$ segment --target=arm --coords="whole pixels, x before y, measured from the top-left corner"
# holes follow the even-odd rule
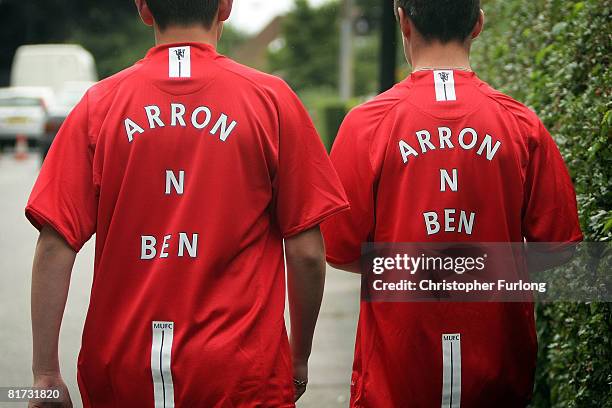
[[[324,221],[321,226],[325,242],[328,261],[334,268],[352,273],[361,274],[361,266],[362,244],[373,240],[376,223],[375,214],[377,171],[373,163],[372,150],[370,141],[381,124],[376,112],[374,116],[368,109],[357,108],[348,114],[341,126],[331,152],[331,159],[335,169],[344,187],[350,205],[350,209]]]
[[[59,333],[67,298],[71,274],[76,255],[74,251],[54,229],[47,226],[42,228],[36,248],[32,273],[31,306],[33,342],[33,363],[34,387],[57,388],[62,392],[62,403],[59,407],[72,407],[68,391],[62,379],[60,372],[58,353]],[[31,407],[44,406],[31,403]]]
[[[530,154],[524,188],[523,222],[522,229],[526,244],[528,265],[533,273],[562,265],[570,261],[574,255],[576,247],[583,237],[580,227],[576,197],[571,178],[560,152],[551,136],[540,120],[536,120],[535,129],[531,131],[532,139],[529,144],[530,148]]]
[[[322,237],[319,228],[316,227],[285,240],[285,246],[288,276],[288,295],[290,311],[291,331],[291,345],[294,369],[294,378],[299,381],[308,381],[308,360],[311,353],[313,336],[322,300],[325,281],[325,251]],[[305,386],[296,388],[296,400],[305,392]]]

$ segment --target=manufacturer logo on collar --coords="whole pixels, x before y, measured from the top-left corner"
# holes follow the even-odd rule
[[[451,70],[433,70],[434,78],[436,98],[436,101],[454,101],[457,99],[455,89],[454,72]]]
[[[190,54],[191,47],[186,46],[184,47],[177,47],[169,48],[169,78],[191,78],[191,61]]]

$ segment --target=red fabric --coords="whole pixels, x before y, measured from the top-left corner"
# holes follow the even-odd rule
[[[520,242],[524,240],[543,242],[572,242],[581,240],[575,195],[566,167],[554,142],[536,115],[518,102],[490,88],[472,73],[454,70],[456,101],[437,101],[432,70],[415,73],[389,91],[352,111],[343,124],[330,156],[349,197],[351,210],[325,222],[322,226],[330,263],[347,264],[359,259],[362,242]],[[462,377],[461,407],[523,407],[531,396],[536,350],[536,339],[532,304],[464,304],[370,303],[362,302],[355,354],[352,394],[352,407],[440,407],[442,388],[442,334],[461,333]],[[441,191],[440,169],[458,170],[458,191]],[[462,148],[458,140],[460,132],[467,128],[474,129],[479,139],[472,150]],[[457,231],[461,210],[475,215],[471,234]],[[423,215],[435,211],[442,230],[430,235]],[[489,161],[487,146],[478,153],[487,134],[491,137],[491,148],[499,141],[500,145]],[[445,209],[455,209],[452,231],[445,231]],[[411,146],[418,155],[410,155],[405,164],[399,140]],[[451,129],[450,145],[440,142],[440,126]],[[423,130],[429,131],[431,145],[419,142],[416,134]],[[472,139],[468,134],[463,141],[467,146]]]
[[[171,366],[176,407],[293,407],[291,359],[284,320],[285,292],[283,238],[297,234],[348,207],[344,192],[309,117],[294,93],[281,80],[236,64],[204,44],[183,44],[191,47],[191,78],[169,78],[169,45],[155,47],[140,63],[94,86],[70,115],[53,144],[25,211],[37,228],[50,223],[77,251],[96,232],[95,275],[79,361],[79,384],[86,407],[152,407],[154,395],[151,368],[152,321],[174,321]],[[167,195],[166,171],[184,172],[184,194],[178,195],[174,186]],[[210,111],[209,124],[202,129],[193,127],[192,112],[201,105]],[[156,237],[156,257],[143,260],[142,235]],[[193,246],[193,234],[198,234],[197,257],[192,257],[178,234],[184,233]],[[221,114],[226,114],[226,131],[232,122],[237,122],[223,142],[222,127],[213,132]],[[185,106],[184,127],[177,116],[172,127],[172,103]],[[146,106],[158,106],[161,124],[147,116]],[[129,136],[125,123],[128,118],[144,130]],[[207,113],[202,109],[196,117],[197,124],[205,124]]]

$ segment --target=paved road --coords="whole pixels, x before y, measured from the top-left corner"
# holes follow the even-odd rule
[[[0,386],[28,386],[31,382],[31,336],[29,298],[30,288],[30,269],[37,233],[23,217],[23,208],[38,171],[38,161],[34,155],[27,161],[17,162],[8,154],[0,155],[0,378]],[[316,335],[311,368],[309,391],[298,404],[298,408],[348,407],[349,382],[358,306],[359,279],[352,275],[329,269],[325,298],[320,320]],[[89,292],[92,278],[93,246],[91,241],[84,248],[77,258],[60,339],[60,354],[63,374],[69,386],[76,408],[81,406],[76,380],[76,363],[83,323],[89,300]],[[17,407],[17,404],[0,403],[0,407]]]

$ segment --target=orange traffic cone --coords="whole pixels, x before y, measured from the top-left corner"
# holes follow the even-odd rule
[[[28,157],[28,146],[27,137],[24,135],[17,135],[16,139],[15,150],[14,158],[17,160],[26,160]]]

